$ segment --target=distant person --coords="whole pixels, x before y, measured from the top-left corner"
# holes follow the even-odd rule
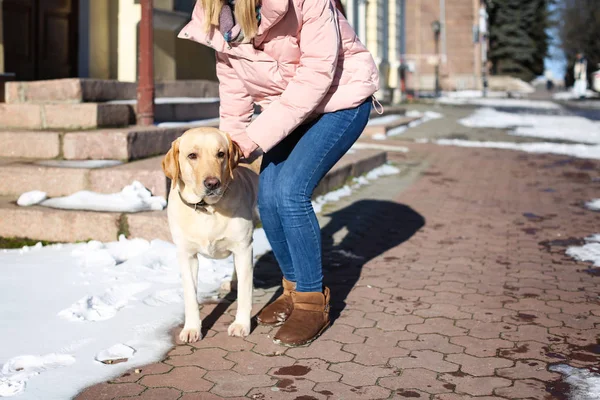
[[[585,98],[588,86],[587,77],[587,61],[582,53],[578,53],[574,67],[574,74],[575,80],[574,91],[576,95],[580,98]]]
[[[549,92],[552,92],[554,89],[554,83],[552,79],[547,79],[546,83],[546,87]]]

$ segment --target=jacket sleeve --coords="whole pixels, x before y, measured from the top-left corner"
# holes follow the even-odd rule
[[[247,128],[248,136],[266,152],[273,147],[288,135],[309,116],[325,97],[332,83],[337,66],[340,38],[337,15],[330,0],[304,0],[302,8],[302,25],[299,36],[299,44],[301,55],[295,75],[278,100],[272,102]]]
[[[237,142],[245,153],[249,153],[257,147],[248,137],[246,130],[252,118],[254,110],[254,104],[252,99],[242,81],[237,75],[229,62],[227,55],[217,52],[216,55],[217,61],[216,70],[219,81],[220,106],[219,113],[220,118],[219,129],[229,134],[235,142]]]

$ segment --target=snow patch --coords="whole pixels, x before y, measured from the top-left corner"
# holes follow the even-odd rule
[[[586,244],[582,246],[574,246],[570,247],[566,250],[566,254],[571,257],[578,261],[588,262],[592,262],[595,267],[600,267],[600,234],[595,234],[591,236],[586,238],[585,237]]]
[[[600,199],[593,199],[592,201],[586,202],[585,207],[593,211],[600,211]]]
[[[36,165],[49,166],[47,167],[70,168],[93,169],[112,167],[123,164],[123,162],[118,160],[44,160],[35,162]]]
[[[152,287],[147,283],[135,283],[115,286],[108,289],[102,294],[97,296],[93,295],[83,297],[68,308],[63,310],[58,313],[59,317],[72,321],[103,321],[114,317],[118,311],[127,305],[129,301],[135,299],[135,295]]]
[[[459,121],[463,125],[468,127],[485,128],[514,129],[508,133],[517,136],[534,137],[575,142],[595,144],[600,144],[600,123],[592,121],[582,117],[576,116],[561,116],[539,115],[507,113],[488,108],[483,108],[475,111],[472,115]]]
[[[372,170],[365,175],[357,178],[353,178],[351,183],[346,185],[339,189],[330,192],[324,195],[318,197],[312,202],[313,208],[316,213],[321,213],[326,204],[339,201],[340,199],[351,195],[353,191],[363,186],[368,184],[372,181],[384,176],[394,175],[399,173],[400,169],[394,166],[386,164]]]
[[[489,148],[513,150],[542,154],[546,153],[551,154],[557,154],[580,158],[595,159],[600,159],[600,145],[572,144],[548,143],[543,142],[539,143],[519,143],[505,142],[483,141],[474,141],[455,139],[441,139],[434,142],[441,145],[477,148]]]
[[[38,204],[43,201],[47,198],[47,193],[41,191],[35,190],[33,191],[25,192],[18,197],[17,204],[20,206],[29,206],[33,205]]]
[[[539,109],[556,110],[561,108],[558,104],[548,101],[541,101],[522,99],[498,98],[461,98],[443,97],[437,100],[438,103],[448,105],[474,105],[487,107],[514,108],[522,108]]]
[[[593,373],[585,369],[579,369],[563,364],[549,366],[549,370],[553,372],[557,372],[563,375],[563,381],[569,384],[571,389],[569,395],[572,400],[600,400],[600,375],[596,373]]]
[[[556,93],[552,96],[554,100],[572,100],[579,99],[580,97],[578,93],[577,94],[573,87],[570,91],[560,92]],[[598,96],[599,95],[591,90],[587,90],[585,96],[583,97],[588,98],[597,98]]]
[[[61,209],[114,212],[136,212],[156,210],[163,210],[167,203],[163,196],[155,196],[138,181],[134,181],[131,185],[126,186],[120,193],[104,194],[88,191],[80,191],[68,196],[52,198],[41,202],[42,206]]]
[[[101,362],[105,364],[110,364],[116,361],[127,361],[135,354],[136,350],[130,346],[120,343],[119,343],[101,351],[96,355],[95,360]]]
[[[45,371],[71,365],[75,363],[75,359],[72,355],[54,353],[43,356],[23,355],[12,358],[6,361],[2,366],[0,373],[0,397],[11,397],[23,393],[29,379]]]

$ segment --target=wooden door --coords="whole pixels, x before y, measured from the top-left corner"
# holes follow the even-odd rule
[[[77,45],[78,19],[77,0],[3,0],[3,20],[5,55],[5,71],[17,73],[17,80],[55,79],[77,76]]]

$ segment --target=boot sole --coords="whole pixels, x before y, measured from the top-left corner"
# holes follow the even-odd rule
[[[305,347],[309,345],[317,339],[328,329],[330,325],[330,321],[328,321],[326,325],[324,325],[322,329],[312,338],[305,342],[301,343],[293,344],[285,343],[277,339],[273,339],[273,343],[280,345],[284,347],[292,348],[301,347]]]

